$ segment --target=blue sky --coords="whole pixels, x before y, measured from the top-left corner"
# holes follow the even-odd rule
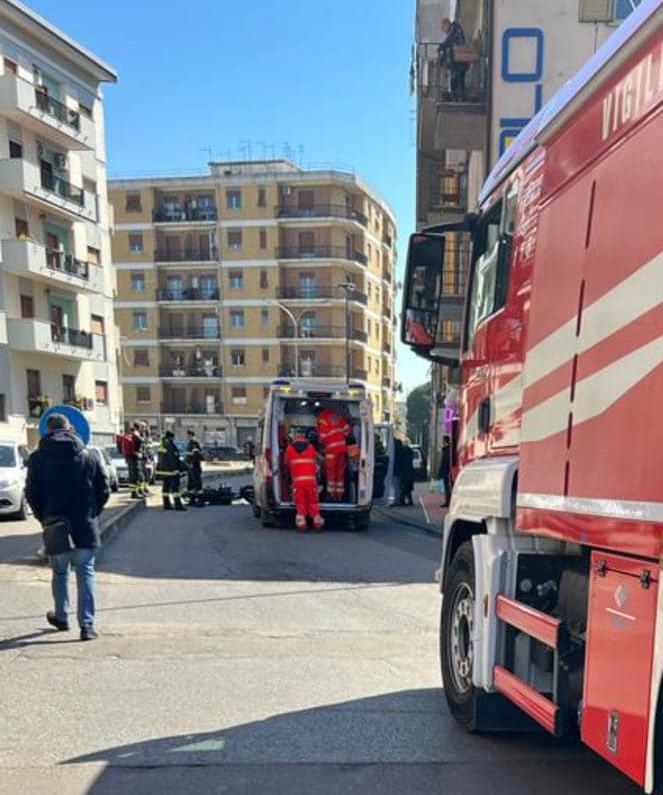
[[[246,141],[252,141],[252,156],[283,155],[286,143],[297,158],[303,146],[303,164],[329,162],[350,165],[385,197],[397,214],[401,275],[407,236],[413,231],[415,191],[414,103],[408,92],[408,72],[414,22],[414,3],[401,0],[292,0],[244,2],[233,0],[190,0],[183,2],[144,0],[114,0],[110,3],[85,0],[27,0],[30,6],[114,66],[120,72],[118,85],[105,87],[109,173],[113,176],[142,172],[205,168],[210,148],[214,158],[246,157]],[[408,389],[426,380],[426,364],[400,346],[398,377]]]

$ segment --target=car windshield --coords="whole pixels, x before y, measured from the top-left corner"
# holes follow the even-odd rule
[[[0,445],[0,468],[11,468],[16,466],[16,455],[13,447],[6,445]]]

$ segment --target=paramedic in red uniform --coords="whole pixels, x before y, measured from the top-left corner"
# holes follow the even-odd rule
[[[311,517],[315,529],[323,529],[324,521],[320,513],[318,494],[317,461],[318,454],[315,448],[308,440],[304,431],[296,431],[293,440],[288,446],[285,453],[285,461],[290,473],[290,478],[293,490],[296,509],[296,527],[301,532],[305,531],[307,526],[307,517]]]
[[[345,488],[345,477],[347,465],[347,438],[352,429],[346,419],[330,409],[321,409],[317,416],[317,427],[319,440],[324,450],[328,500],[332,502],[341,502],[344,496]]]

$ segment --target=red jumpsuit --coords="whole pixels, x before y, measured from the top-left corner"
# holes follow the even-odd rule
[[[311,517],[315,528],[322,528],[324,521],[320,514],[318,495],[317,466],[317,453],[314,447],[303,437],[298,437],[286,448],[285,460],[290,472],[296,510],[296,525],[298,529],[305,530],[307,523],[307,516]]]
[[[345,477],[347,465],[347,437],[352,429],[346,419],[340,416],[330,409],[324,409],[318,414],[317,421],[318,438],[324,447],[325,457],[325,467],[327,482],[327,493],[330,501],[342,501],[345,489]]]

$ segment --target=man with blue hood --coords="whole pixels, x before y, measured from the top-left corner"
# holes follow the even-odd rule
[[[89,453],[65,416],[55,413],[48,417],[45,436],[41,440],[37,450],[29,457],[25,493],[36,519],[42,523],[57,517],[66,517],[69,521],[74,550],[51,557],[52,573],[52,590],[56,609],[47,613],[47,621],[59,631],[69,630],[68,580],[70,567],[75,569],[78,594],[78,619],[81,640],[86,641],[96,639],[94,569],[96,548],[100,546],[99,516],[110,495],[110,487],[108,478],[98,456]]]

